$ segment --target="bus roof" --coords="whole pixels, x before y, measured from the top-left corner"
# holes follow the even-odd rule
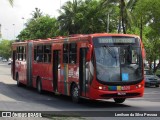
[[[106,36],[120,36],[133,37],[140,37],[137,35],[129,34],[125,34],[111,33],[93,33],[95,34],[91,34],[89,35],[93,37]]]
[[[23,41],[12,43],[15,44],[25,44],[29,42],[39,43],[43,43],[46,42],[44,43],[57,42],[62,42],[67,40],[68,39],[73,40],[79,38],[86,38],[86,39],[90,37],[92,38],[93,37],[108,36],[119,36],[134,37],[138,37],[139,39],[139,36],[137,35],[129,34],[125,34],[111,33],[96,33],[92,34],[75,34],[67,36],[59,36],[52,38],[42,39],[28,40],[21,42]]]

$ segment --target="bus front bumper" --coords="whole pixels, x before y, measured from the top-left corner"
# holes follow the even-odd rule
[[[103,90],[99,90],[92,87],[90,88],[89,97],[89,98],[94,100],[103,99],[118,98],[129,98],[142,97],[144,93],[144,85],[143,87],[132,90],[120,91],[115,91]]]

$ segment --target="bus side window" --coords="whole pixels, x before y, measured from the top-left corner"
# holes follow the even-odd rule
[[[26,47],[24,45],[23,54],[23,60],[26,61]]]
[[[49,63],[51,62],[51,45],[45,45],[44,48],[44,62]]]
[[[63,63],[68,63],[68,44],[64,44],[63,47]]]
[[[20,50],[21,57],[21,61],[23,61],[24,48],[24,46],[21,46],[21,52]]]
[[[19,47],[17,47],[17,55],[16,53],[17,57],[16,57],[18,61],[19,59]]]
[[[34,46],[34,61],[37,61],[37,46]]]
[[[44,58],[43,53],[43,45],[39,45],[38,47],[37,45],[37,54],[36,61],[39,62],[43,62],[43,56]]]
[[[77,47],[76,43],[70,43],[69,48],[69,63],[74,64],[76,64],[77,52]]]
[[[23,61],[24,48],[24,46],[18,46],[17,49],[17,58],[19,61]]]

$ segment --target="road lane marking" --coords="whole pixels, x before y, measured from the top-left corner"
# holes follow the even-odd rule
[[[152,91],[154,92],[149,92],[143,94],[160,94],[160,92],[158,91]]]

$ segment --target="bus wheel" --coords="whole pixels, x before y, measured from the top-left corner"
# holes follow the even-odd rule
[[[37,89],[38,93],[40,93],[41,95],[42,91],[42,87],[41,80],[40,77],[37,81]]]
[[[76,103],[78,103],[80,101],[79,94],[79,90],[77,85],[75,84],[73,84],[71,89],[71,93],[72,101]]]
[[[16,77],[17,85],[19,88],[21,85],[20,81],[19,83],[19,78],[18,73]]]
[[[114,98],[115,103],[123,103],[125,100],[125,98]]]

